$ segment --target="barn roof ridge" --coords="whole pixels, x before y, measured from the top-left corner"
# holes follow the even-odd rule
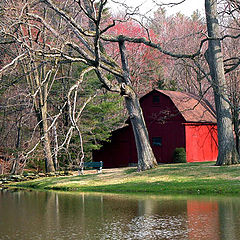
[[[186,122],[192,122],[197,123],[195,122],[206,123],[216,123],[216,114],[214,109],[207,100],[196,95],[191,93],[174,91],[166,90],[155,89],[141,97],[142,98],[156,91],[170,98],[170,99],[184,118]]]

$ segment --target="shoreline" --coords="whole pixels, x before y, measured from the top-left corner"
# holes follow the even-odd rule
[[[45,190],[63,191],[72,192],[90,192],[130,194],[142,193],[146,194],[158,194],[205,195],[240,195],[240,165],[223,166],[219,167],[214,165],[214,162],[208,162],[206,163],[196,163],[174,164],[159,165],[157,168],[142,172],[137,172],[135,167],[112,169],[103,169],[103,173],[97,173],[94,170],[86,171],[84,175],[63,176],[39,178],[25,182],[13,183],[6,186],[26,189]]]

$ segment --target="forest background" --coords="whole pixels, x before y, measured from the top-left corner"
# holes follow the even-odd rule
[[[122,11],[112,13],[107,6],[107,1],[22,1],[3,0],[0,4],[0,74],[1,78],[0,89],[0,150],[1,172],[19,173],[25,166],[42,171],[51,171],[66,167],[73,168],[85,161],[91,161],[92,150],[100,148],[102,142],[108,140],[112,131],[124,125],[129,113],[125,107],[126,90],[116,88],[121,75],[115,65],[124,65],[123,52],[114,39],[120,36],[128,36],[129,41],[124,41],[128,64],[123,75],[128,73],[131,77],[131,84],[138,98],[155,88],[190,92],[206,99],[215,107],[214,92],[218,86],[225,92],[220,97],[229,104],[230,117],[235,136],[234,141],[235,148],[239,153],[239,103],[240,99],[239,84],[239,61],[239,18],[240,6],[238,1],[217,1],[220,35],[217,40],[221,41],[226,84],[215,86],[205,54],[208,48],[209,35],[207,21],[199,11],[195,11],[189,16],[178,13],[171,15],[167,14],[168,4],[156,3],[151,15],[142,15],[138,7],[132,8],[120,2]],[[161,47],[161,51],[156,47],[137,40],[145,38]],[[95,50],[93,61],[90,57],[92,51],[83,36],[88,38]],[[82,52],[84,46],[91,52],[85,55],[88,51]],[[102,63],[96,62],[102,55]],[[76,46],[76,42],[80,39],[80,44]]]

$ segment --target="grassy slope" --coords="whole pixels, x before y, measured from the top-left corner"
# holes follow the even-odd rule
[[[103,174],[87,174],[80,176],[44,178],[26,182],[22,182],[15,185],[19,187],[50,190],[75,191],[83,191],[87,192],[92,191],[96,192],[127,193],[142,193],[146,192],[155,194],[236,194],[240,194],[240,165],[216,167],[212,161],[207,163],[197,163],[161,165],[154,169],[147,171],[138,173],[135,168],[111,169],[103,170]]]

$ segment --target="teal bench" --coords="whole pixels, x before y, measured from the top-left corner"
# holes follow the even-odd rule
[[[101,161],[99,162],[84,162],[82,169],[81,167],[81,172],[83,175],[83,169],[92,168],[97,169],[98,173],[101,173],[102,171],[103,166],[103,162]]]

